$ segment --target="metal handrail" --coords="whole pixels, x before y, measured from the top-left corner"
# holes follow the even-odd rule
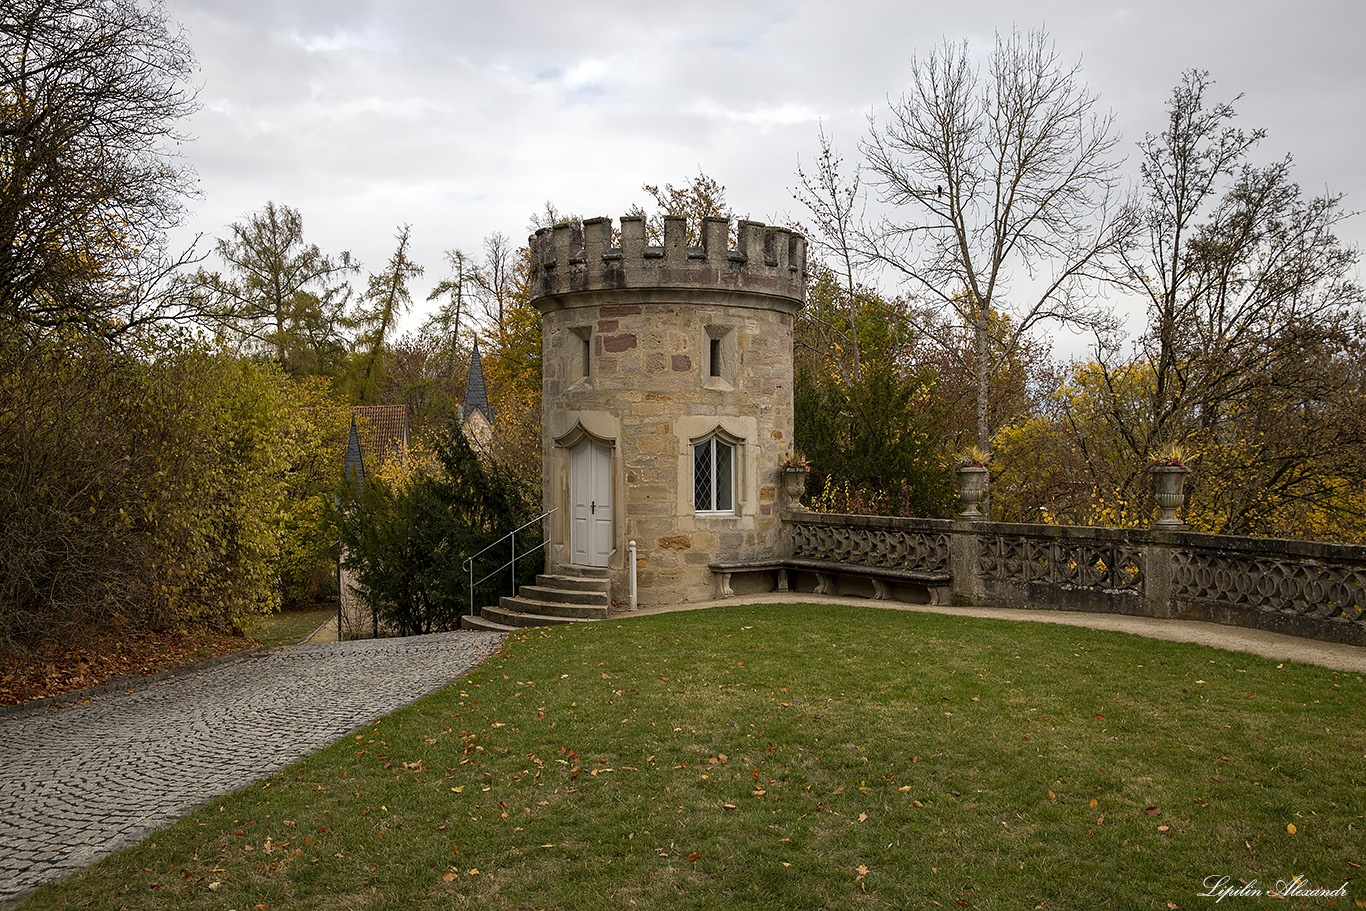
[[[475,608],[474,589],[477,584],[481,584],[506,568],[511,568],[512,595],[516,595],[516,562],[519,558],[516,549],[515,534],[543,520],[558,510],[558,506],[525,523],[466,559],[463,564],[468,574],[469,582],[469,617],[475,618]],[[488,551],[500,545],[505,539],[511,539],[511,559],[475,582],[473,574],[474,561]],[[539,550],[548,544],[548,535],[537,545],[520,556],[526,556]]]

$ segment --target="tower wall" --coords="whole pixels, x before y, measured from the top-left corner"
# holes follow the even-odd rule
[[[589,219],[581,232],[569,226],[544,229],[531,238],[533,300],[543,316],[543,471],[546,509],[557,509],[550,521],[551,567],[571,564],[572,484],[571,452],[587,439],[611,454],[611,550],[603,557],[612,574],[614,599],[625,602],[628,583],[627,541],[638,542],[638,600],[644,605],[708,599],[715,591],[708,562],[776,556],[781,545],[779,516],[780,464],[793,447],[792,319],[804,300],[805,239],[791,231],[740,221],[737,249],[727,249],[727,220],[706,218],[701,227],[702,247],[687,247],[684,219],[666,218],[663,246],[646,246],[643,219],[622,218],[619,245],[613,246],[609,219]],[[730,484],[708,475],[703,489],[719,498],[729,486],[729,508],[698,509],[698,444],[707,454],[708,439],[730,452]]]

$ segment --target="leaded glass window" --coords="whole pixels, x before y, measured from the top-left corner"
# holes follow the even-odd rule
[[[733,474],[734,446],[717,437],[712,437],[694,445],[694,503],[696,512],[733,512]]]

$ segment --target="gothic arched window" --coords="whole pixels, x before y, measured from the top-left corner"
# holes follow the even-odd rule
[[[694,510],[699,513],[734,513],[734,460],[735,446],[716,434],[693,445],[694,487]]]

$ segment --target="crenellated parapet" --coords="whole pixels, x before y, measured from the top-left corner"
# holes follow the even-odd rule
[[[761,295],[782,306],[799,306],[805,297],[806,238],[789,229],[747,220],[738,221],[736,249],[728,247],[729,218],[705,217],[700,228],[701,246],[688,247],[685,217],[665,216],[663,245],[647,245],[645,218],[639,215],[620,218],[619,246],[613,246],[613,220],[603,217],[541,229],[529,238],[531,299],[543,308],[551,305],[549,299],[580,293],[622,290],[721,291]]]

